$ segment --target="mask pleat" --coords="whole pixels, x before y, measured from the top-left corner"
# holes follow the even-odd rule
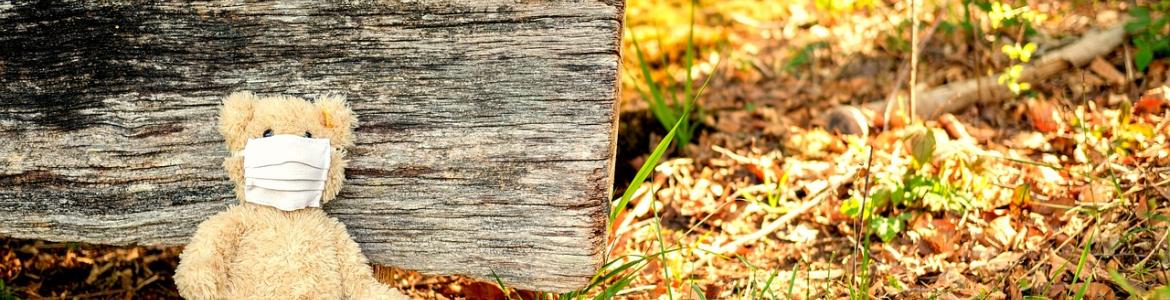
[[[257,187],[275,190],[290,191],[322,191],[324,188],[324,180],[279,180],[252,178],[245,178],[245,185],[249,187]]]
[[[309,207],[320,207],[320,202],[328,174],[332,149],[327,139],[314,139],[288,135],[279,135],[270,137],[249,140],[243,151],[245,201],[265,205],[288,211]]]

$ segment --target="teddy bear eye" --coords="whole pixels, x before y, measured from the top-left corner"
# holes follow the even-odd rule
[[[271,137],[273,134],[272,130],[270,129],[268,129],[263,132],[263,137]]]
[[[312,138],[312,134],[308,131],[306,131],[304,136],[307,138]]]

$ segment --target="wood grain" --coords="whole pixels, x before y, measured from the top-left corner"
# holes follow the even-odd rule
[[[246,5],[222,2],[181,2],[121,3],[0,1],[0,236],[111,244],[183,244],[199,222],[236,201],[221,163],[226,151],[214,125],[220,97],[239,90],[314,98],[327,93],[346,94],[360,120],[344,191],[325,209],[342,220],[373,262],[436,274],[462,274],[485,279],[497,276],[511,287],[561,292],[583,286],[600,264],[611,192],[616,122],[617,73],[623,8],[621,1],[387,1],[353,2],[283,1],[279,4]]]

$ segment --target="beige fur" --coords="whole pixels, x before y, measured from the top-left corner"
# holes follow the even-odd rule
[[[289,212],[248,202],[243,193],[243,164],[241,152],[249,138],[260,138],[268,128],[276,135],[282,134],[303,135],[307,130],[315,138],[329,138],[334,149],[322,203],[333,200],[344,182],[345,148],[353,145],[352,132],[358,121],[341,97],[324,97],[313,103],[294,97],[274,97],[260,98],[248,92],[237,92],[226,97],[221,111],[219,130],[224,137],[230,156],[224,160],[224,166],[236,187],[236,194],[241,203],[215,215],[202,223],[181,255],[175,278],[180,294],[186,299],[409,299],[398,291],[377,282],[357,243],[350,238],[344,225],[318,208],[307,208]]]

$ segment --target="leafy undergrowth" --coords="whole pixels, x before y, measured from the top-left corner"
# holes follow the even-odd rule
[[[922,31],[935,32],[923,49],[919,84],[927,88],[999,71],[1017,74],[1025,62],[1061,46],[1090,29],[1122,23],[1129,14],[1134,39],[1088,66],[1025,84],[1023,73],[998,79],[1013,92],[1011,99],[976,106],[932,120],[893,119],[884,132],[879,122],[864,137],[836,135],[817,128],[821,113],[832,107],[902,97],[897,74],[906,72],[909,38],[904,1],[848,12],[815,10],[813,3],[790,5],[768,20],[768,7],[752,14],[711,3],[699,2],[706,27],[721,21],[731,50],[709,59],[729,66],[716,72],[697,64],[690,72],[719,76],[695,105],[704,116],[698,137],[674,158],[652,166],[654,171],[633,193],[625,211],[613,220],[611,267],[609,284],[621,284],[617,296],[636,299],[815,298],[912,298],[1056,299],[1165,298],[1170,288],[1167,217],[1170,212],[1170,150],[1167,146],[1167,58],[1144,55],[1152,40],[1166,40],[1163,12],[1124,5],[1074,5],[1062,3],[1032,7],[1018,3],[972,1],[968,9],[957,0],[922,7]],[[644,28],[632,29],[642,48],[681,43],[677,28],[687,28],[685,18],[669,36]],[[656,80],[684,81],[677,67],[665,62],[650,75]],[[639,109],[642,95],[628,94],[626,111]],[[711,58],[714,46],[696,55]]]
[[[121,247],[93,245],[78,243],[55,243],[33,240],[5,239],[0,241],[0,299],[32,299],[47,298],[108,299],[133,297],[143,299],[173,299],[178,298],[172,279],[181,248],[143,247]]]
[[[786,298],[790,289],[801,298],[836,298],[848,296],[852,277],[863,276],[869,281],[867,294],[878,297],[919,298],[940,297],[1014,299],[1029,296],[1060,298],[1071,296],[1084,285],[1092,299],[1129,293],[1122,288],[1125,284],[1152,291],[1167,285],[1166,215],[1170,214],[1166,184],[1170,177],[1170,149],[1166,145],[1166,113],[1134,113],[1126,126],[1120,110],[1077,107],[1062,117],[1084,116],[1088,120],[1082,130],[1072,125],[1047,134],[1028,130],[1007,134],[1005,146],[959,134],[967,128],[947,130],[936,122],[884,132],[866,140],[843,138],[818,130],[795,129],[785,145],[775,148],[744,146],[735,152],[716,145],[691,157],[672,159],[658,166],[651,182],[640,189],[616,236],[618,255],[658,252],[649,206],[658,205],[668,246],[682,248],[640,272],[626,296],[659,299],[668,287],[685,296],[697,284],[708,298],[744,297],[755,293]],[[858,227],[854,223],[858,214],[866,215],[869,259],[866,275],[852,269]],[[767,229],[782,216],[827,192],[832,195],[796,219],[772,230]],[[871,145],[873,153],[869,175],[873,182],[870,197],[864,197],[865,168]],[[663,278],[657,268],[668,268],[672,277]],[[1126,143],[1115,142],[1132,133],[1135,138]],[[761,235],[765,236],[742,244],[735,241]],[[836,179],[843,174],[858,174],[844,180]],[[1125,143],[1124,151],[1113,147]]]

